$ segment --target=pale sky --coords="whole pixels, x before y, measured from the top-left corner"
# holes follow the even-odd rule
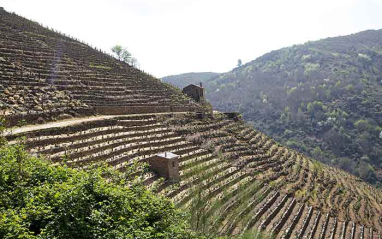
[[[333,36],[345,35],[369,29],[382,29],[382,0],[239,0],[61,0],[0,0],[0,6],[27,18],[36,21],[87,42],[91,45],[109,52],[113,45],[119,44],[127,47],[138,60],[142,69],[158,77],[189,72],[227,72],[236,66],[238,59],[242,59],[244,64],[272,50],[276,50],[280,48]]]

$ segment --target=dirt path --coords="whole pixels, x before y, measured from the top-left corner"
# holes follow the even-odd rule
[[[171,114],[170,112],[165,112],[161,113],[157,113],[137,114],[113,115],[104,115],[96,116],[81,118],[75,118],[66,120],[51,122],[45,124],[37,125],[29,125],[21,127],[17,127],[9,129],[5,131],[5,135],[11,135],[23,133],[31,131],[33,131],[51,128],[64,127],[80,124],[86,122],[102,120],[118,117],[125,116],[130,116],[151,115],[158,115]],[[173,112],[172,114],[183,114],[188,112]]]

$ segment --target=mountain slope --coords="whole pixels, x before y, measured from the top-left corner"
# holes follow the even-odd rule
[[[241,67],[220,76],[205,84],[210,93],[207,96],[216,108],[222,110],[237,110],[244,113],[244,117],[253,124],[256,128],[283,143],[330,165],[338,166],[371,182],[382,182],[382,39],[382,30],[370,30],[347,36],[337,37],[285,48],[271,52]]]
[[[167,76],[162,78],[163,81],[171,84],[176,86],[180,88],[183,88],[188,85],[191,84],[199,85],[200,82],[204,84],[206,82],[219,75],[219,73],[207,72],[199,72],[197,73],[186,73],[177,75]]]
[[[25,94],[29,97],[40,96],[42,100],[53,100],[55,96],[45,93],[33,94],[41,85],[36,84],[35,79],[44,79],[43,85],[59,91],[79,101],[82,107],[122,107],[124,111],[113,111],[124,115],[111,115],[76,119],[58,123],[51,123],[40,126],[23,126],[18,129],[4,132],[11,146],[22,142],[29,153],[45,157],[51,164],[87,170],[102,163],[126,172],[151,190],[172,200],[177,207],[191,214],[190,227],[210,239],[214,235],[236,235],[249,230],[264,230],[278,238],[380,238],[382,230],[382,192],[350,174],[322,164],[279,144],[240,120],[221,113],[203,114],[190,112],[192,108],[184,107],[187,112],[138,114],[130,109],[143,105],[153,111],[160,111],[162,104],[169,108],[185,102],[187,98],[177,99],[182,94],[167,85],[107,56],[69,39],[57,37],[55,32],[47,32],[36,24],[4,13],[0,23],[2,42],[8,43],[1,50],[2,74],[7,76],[0,82],[7,85],[3,100],[15,101],[15,94],[10,95],[11,90],[17,92],[19,96]],[[167,161],[163,168],[157,168],[156,172],[180,172],[176,181],[163,179],[151,168],[146,165],[163,152],[171,152],[180,156],[177,160]],[[151,224],[159,219],[158,215],[153,216],[141,210],[144,220],[136,221],[149,231],[165,225]],[[23,116],[32,115],[24,98],[21,108],[15,102],[11,107],[23,110]],[[114,177],[123,185],[126,178],[110,172],[104,175],[109,182]],[[24,163],[20,158],[22,151],[15,151],[13,161]],[[34,230],[25,220],[31,217],[16,218],[30,230]],[[16,75],[13,70],[19,64],[24,70]],[[60,197],[53,195],[51,201],[55,204]],[[69,216],[69,221],[77,221],[77,215]],[[37,198],[31,193],[29,203]],[[105,206],[111,206],[99,195]],[[70,191],[62,195],[72,198]],[[44,216],[38,213],[39,220],[45,220]],[[167,237],[158,232],[155,237]],[[21,167],[12,170],[21,173]],[[156,211],[163,214],[163,207]],[[39,35],[29,38],[30,33]],[[115,217],[118,222],[125,218]],[[18,236],[19,230],[11,235]],[[78,199],[86,199],[79,195]],[[0,217],[7,221],[8,217]],[[125,183],[131,188],[131,183]]]
[[[277,143],[273,140],[244,122],[227,119],[224,114],[216,113],[211,116],[201,120],[197,114],[188,113],[154,114],[117,116],[89,121],[77,122],[63,127],[52,124],[50,128],[22,130],[7,137],[11,144],[18,142],[18,138],[25,137],[26,150],[35,154],[43,155],[54,164],[63,164],[76,168],[87,168],[92,164],[103,162],[122,171],[129,170],[130,165],[138,165],[131,173],[137,176],[142,182],[154,191],[171,199],[178,208],[191,213],[191,227],[200,234],[210,235],[211,231],[222,235],[239,234],[248,230],[261,229],[273,234],[277,238],[310,238],[378,238],[382,231],[382,192],[356,177],[345,172],[322,164]],[[180,180],[176,183],[164,179],[139,163],[148,163],[159,152],[171,152],[179,155],[179,166]]]
[[[0,13],[0,106],[5,110],[10,123],[22,119],[32,122],[39,118],[50,119],[57,118],[60,114],[83,115],[96,113],[109,114],[137,113],[167,111],[186,111],[198,105],[189,103],[190,99],[184,95],[177,89],[135,68],[83,43],[43,27],[37,23],[7,12],[1,8]]]

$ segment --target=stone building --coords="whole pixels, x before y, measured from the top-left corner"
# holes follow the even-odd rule
[[[149,159],[150,168],[155,172],[160,175],[160,176],[172,181],[177,181],[180,179],[179,168],[179,155],[174,154],[169,152],[165,152],[163,153],[157,154],[157,155]]]
[[[202,87],[202,83],[200,83],[200,86],[199,86],[192,84],[189,85],[183,88],[183,93],[194,99],[196,102],[200,102],[204,97],[204,88]]]

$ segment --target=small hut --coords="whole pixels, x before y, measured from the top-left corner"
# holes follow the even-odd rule
[[[183,93],[187,95],[193,99],[197,102],[200,102],[204,97],[204,88],[202,87],[202,83],[200,83],[200,86],[192,84],[189,85],[183,88]]]
[[[170,152],[166,152],[158,154],[150,159],[149,160],[150,168],[155,172],[161,176],[172,181],[178,181],[180,177],[179,170],[179,155],[174,154]]]

